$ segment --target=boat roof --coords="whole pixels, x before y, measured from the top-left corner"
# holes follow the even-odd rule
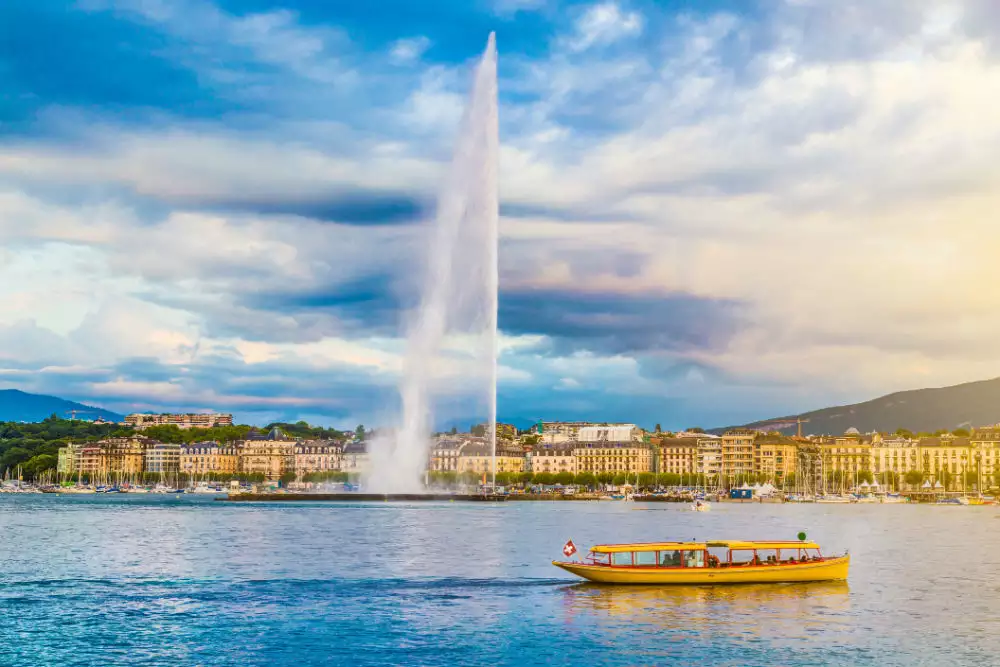
[[[809,541],[753,541],[724,540],[720,541],[692,542],[666,542],[596,545],[589,550],[594,553],[609,553],[639,551],[679,550],[697,550],[709,548],[726,548],[736,550],[767,549],[820,549],[819,544]]]

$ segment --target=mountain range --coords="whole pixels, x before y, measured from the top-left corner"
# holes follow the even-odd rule
[[[711,429],[710,433],[721,433],[730,428],[758,428],[793,435],[798,429],[797,420],[802,419],[802,434],[840,434],[853,427],[863,432],[877,431],[890,432],[903,428],[918,432],[1000,423],[1000,378],[943,387],[901,391],[860,403],[825,408],[794,415]],[[31,394],[16,390],[0,390],[0,421],[40,421],[54,414],[67,419],[75,411],[78,418],[92,420],[99,418],[120,423],[125,417],[112,411],[51,396]]]
[[[924,431],[933,432],[942,429],[953,430],[961,427],[993,425],[1000,422],[1000,378],[943,387],[901,391],[860,403],[826,408],[800,414],[760,421],[742,425],[712,429],[711,433],[721,433],[729,428],[741,427],[779,431],[787,435],[794,435],[798,429],[797,420],[802,419],[802,435],[811,434],[840,435],[852,427],[863,433],[872,431],[891,432],[903,427],[914,432]]]
[[[100,417],[108,421],[121,422],[125,418],[121,415],[104,409],[51,396],[32,394],[16,390],[0,390],[0,421],[31,422],[41,421],[55,414],[61,418],[72,418],[75,411],[77,418],[92,421]]]

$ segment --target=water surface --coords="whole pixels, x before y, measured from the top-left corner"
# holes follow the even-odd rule
[[[684,505],[638,505],[622,503],[390,504],[232,504],[191,497],[0,496],[0,665],[540,665],[544,664],[617,665],[848,665],[993,664],[1000,648],[998,509],[989,507],[879,506],[716,504],[710,513],[689,512]],[[849,549],[853,559],[849,583],[829,584],[663,588],[603,587],[579,583],[549,564],[570,537],[580,546],[601,542],[670,539],[792,539],[802,529],[829,551]]]

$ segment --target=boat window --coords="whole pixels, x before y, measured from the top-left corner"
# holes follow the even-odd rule
[[[632,552],[616,552],[612,554],[612,565],[619,566],[628,566],[632,565]]]
[[[732,550],[731,555],[731,561],[733,566],[738,566],[742,565],[744,566],[752,564],[754,561],[754,550],[740,549],[742,550]]]
[[[779,561],[778,555],[778,550],[774,549],[757,549],[757,555],[761,563],[765,565],[777,564]]]
[[[591,552],[589,555],[590,558],[595,564],[608,565],[611,563],[611,554],[605,553],[597,553]]]
[[[685,551],[685,567],[705,567],[705,551]]]
[[[659,552],[659,565],[662,567],[681,567],[681,552],[678,550],[666,550]]]
[[[807,559],[816,560],[821,558],[819,549],[809,548],[811,549],[803,549],[803,554]]]
[[[657,562],[657,552],[653,551],[642,551],[640,552],[635,552],[635,557],[634,564],[640,566],[656,566]]]

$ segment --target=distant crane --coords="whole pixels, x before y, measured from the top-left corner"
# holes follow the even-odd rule
[[[76,420],[76,415],[79,413],[92,413],[95,411],[89,410],[71,410],[64,413],[71,415],[71,420]]]

